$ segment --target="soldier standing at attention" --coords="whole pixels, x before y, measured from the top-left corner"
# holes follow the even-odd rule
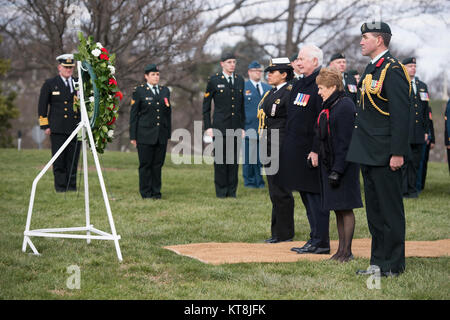
[[[343,79],[344,90],[347,97],[351,98],[356,106],[357,102],[357,83],[355,78],[352,74],[345,72],[347,67],[345,55],[341,53],[337,53],[332,56],[329,63],[329,67],[337,70],[337,71],[341,72]]]
[[[167,142],[171,135],[171,115],[170,92],[167,87],[159,85],[160,75],[158,68],[155,64],[148,64],[144,70],[146,83],[140,85],[136,87],[131,101],[130,124],[130,142],[137,147],[139,160],[139,187],[140,193],[143,199],[150,198],[157,199],[161,199],[162,169],[165,159],[167,146]]]
[[[411,57],[403,60],[403,63],[408,73],[411,80],[412,89],[411,92],[412,105],[411,116],[411,128],[410,137],[411,155],[407,162],[406,168],[404,171],[404,192],[403,196],[407,198],[417,198],[419,190],[417,190],[416,185],[424,147],[428,141],[430,128],[429,113],[430,108],[428,103],[429,99],[427,85],[416,77],[416,57]]]
[[[53,78],[46,80],[40,91],[38,110],[40,128],[43,129],[46,135],[50,136],[52,155],[56,153],[76,128],[81,119],[78,111],[73,111],[73,102],[76,95],[72,78],[75,62],[72,54],[62,54],[55,59],[59,62],[58,69],[59,75]],[[54,184],[56,192],[76,191],[76,179],[78,163],[80,151],[80,143],[75,136],[53,164]]]
[[[244,142],[245,158],[242,168],[245,187],[254,188],[264,188],[265,185],[264,180],[261,174],[261,168],[262,166],[259,157],[259,141],[257,132],[258,128],[258,120],[257,115],[258,109],[258,105],[265,93],[271,89],[269,85],[261,81],[262,75],[262,66],[256,61],[252,61],[248,67],[248,72],[249,80],[245,82],[245,130],[246,134]]]
[[[396,276],[405,270],[405,218],[402,194],[402,174],[401,169],[409,147],[410,82],[409,77],[403,65],[389,53],[388,47],[391,39],[391,31],[388,25],[383,22],[363,23],[361,29],[362,37],[360,42],[362,55],[371,57],[371,61],[366,68],[358,85],[360,93],[359,102],[352,138],[347,156],[347,161],[361,164],[364,186],[367,218],[372,240],[370,265],[367,270],[358,270],[357,274],[370,275],[380,272],[382,276]]]
[[[223,53],[220,64],[223,72],[217,73],[209,78],[204,96],[203,105],[203,122],[205,133],[214,139],[214,179],[216,195],[219,198],[236,197],[238,182],[239,157],[240,143],[245,136],[245,119],[244,96],[244,79],[240,76],[235,74],[236,61],[235,56],[231,53]],[[213,100],[214,102],[214,111],[212,115],[211,106]],[[221,135],[220,139],[216,135]]]

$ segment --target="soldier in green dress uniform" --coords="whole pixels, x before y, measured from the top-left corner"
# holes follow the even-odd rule
[[[391,37],[390,27],[384,22],[363,23],[361,28],[362,38],[360,43],[363,56],[369,56],[372,60],[366,68],[358,85],[359,91],[359,101],[352,139],[347,156],[347,161],[359,163],[363,174],[367,218],[370,232],[372,236],[370,267],[366,270],[358,270],[356,274],[373,274],[379,271],[382,276],[396,276],[405,270],[405,218],[402,194],[402,167],[409,148],[410,80],[404,66],[390,54],[388,48]]]
[[[135,88],[131,102],[130,123],[130,139],[132,144],[137,147],[139,160],[139,188],[142,198],[146,198],[161,199],[161,185],[162,167],[165,160],[167,146],[167,142],[171,135],[171,115],[170,92],[167,87],[159,85],[159,81],[160,77],[158,67],[154,64],[149,64],[144,68],[146,82],[140,85]]]
[[[214,179],[216,196],[220,198],[231,197],[236,197],[239,164],[238,164],[240,145],[242,140],[245,136],[244,128],[245,124],[244,89],[244,79],[240,76],[235,74],[236,59],[232,53],[224,53],[221,58],[221,62],[222,72],[215,74],[209,78],[204,96],[203,105],[203,123],[206,135],[214,138]],[[212,102],[214,102],[214,112],[212,112]]]

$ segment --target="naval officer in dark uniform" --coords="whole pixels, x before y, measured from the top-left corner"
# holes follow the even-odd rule
[[[410,124],[411,125],[410,140],[411,154],[406,163],[406,167],[403,171],[404,177],[404,197],[411,198],[417,198],[419,190],[417,190],[417,176],[420,169],[420,165],[424,148],[429,138],[430,125],[429,116],[429,110],[430,108],[428,103],[429,99],[427,85],[416,77],[416,57],[411,57],[403,60],[402,62],[406,69],[411,80],[411,94],[412,104]]]
[[[170,92],[167,87],[159,85],[160,75],[159,70],[155,64],[149,64],[144,68],[146,83],[140,85],[135,88],[131,102],[130,123],[130,137],[131,143],[137,147],[139,160],[139,188],[142,198],[146,198],[161,199],[162,169],[165,159],[167,146],[167,142],[171,135],[171,115]]]
[[[351,74],[346,71],[347,65],[345,55],[342,53],[337,53],[332,55],[329,63],[329,67],[337,70],[342,74],[344,89],[345,93],[347,97],[351,98],[355,105],[357,104],[357,83],[355,77]]]
[[[236,61],[235,56],[231,53],[224,53],[221,57],[221,62],[222,72],[217,73],[209,78],[204,96],[203,105],[203,124],[206,135],[214,138],[214,179],[216,195],[218,198],[235,197],[238,185],[239,153],[241,142],[245,135],[243,128],[245,127],[244,86],[244,79],[235,73]],[[214,102],[214,112],[212,112],[212,102]]]
[[[405,267],[405,218],[402,194],[402,173],[400,169],[404,164],[404,158],[408,152],[409,144],[410,84],[409,77],[403,65],[389,53],[388,47],[391,37],[391,30],[385,22],[363,23],[361,28],[362,38],[360,43],[363,56],[369,56],[372,60],[366,68],[358,85],[360,96],[352,138],[347,156],[347,161],[361,164],[364,186],[367,218],[372,240],[370,265],[367,270],[358,270],[356,274],[374,274],[380,272],[384,276],[395,276],[404,271]]]
[[[294,75],[293,69],[288,58],[271,59],[270,66],[265,69],[268,74],[268,83],[274,87],[264,96],[258,112],[258,116],[260,124],[259,130],[261,134],[261,144],[265,144],[267,148],[267,154],[271,161],[271,163],[264,161],[266,167],[272,167],[275,162],[279,164],[279,152],[284,139],[288,105],[292,86],[289,82],[293,79]],[[269,193],[272,204],[271,233],[271,238],[264,241],[267,243],[275,243],[292,240],[294,236],[294,199],[290,190],[279,186],[274,183],[274,178],[277,174],[276,168],[273,168],[274,172],[266,171],[267,177]],[[277,135],[273,134],[277,131]]]
[[[46,80],[40,91],[38,110],[39,121],[41,129],[45,130],[45,134],[50,136],[51,142],[52,156],[56,153],[76,128],[81,119],[79,112],[73,110],[73,103],[76,93],[72,78],[75,62],[72,54],[64,54],[57,57],[59,75],[53,78]],[[76,179],[78,163],[80,151],[80,143],[75,136],[53,164],[54,184],[56,192],[76,191]]]

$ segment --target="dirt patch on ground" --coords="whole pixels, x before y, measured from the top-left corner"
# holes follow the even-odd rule
[[[311,254],[298,254],[290,250],[293,247],[300,247],[304,245],[305,241],[287,242],[274,244],[258,243],[200,243],[168,246],[163,247],[178,254],[196,259],[202,262],[215,265],[237,263],[268,262],[294,262],[305,259],[315,261],[324,260],[328,259],[336,252],[338,244],[337,240],[332,240],[330,244],[332,253],[328,255],[324,254],[319,255]],[[450,238],[445,240],[429,241],[406,241],[405,248],[405,253],[406,257],[437,257],[450,255]],[[352,245],[352,252],[355,257],[361,257],[370,258],[371,239],[354,239]]]

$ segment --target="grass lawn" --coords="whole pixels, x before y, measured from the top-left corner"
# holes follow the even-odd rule
[[[21,250],[32,182],[40,170],[50,158],[50,150],[28,150],[0,149],[0,172],[3,182],[0,186],[0,299],[194,299],[218,300],[229,299],[275,299],[450,299],[449,257],[433,258],[407,258],[407,271],[398,278],[381,280],[381,289],[368,290],[365,277],[355,276],[355,270],[368,267],[369,259],[359,258],[345,264],[329,261],[315,262],[234,264],[213,266],[174,253],[162,248],[167,245],[204,242],[260,242],[270,236],[270,202],[267,189],[244,189],[241,174],[237,199],[216,199],[213,183],[213,167],[209,165],[173,165],[169,154],[163,169],[163,199],[159,201],[141,199],[138,190],[137,153],[107,152],[100,157],[117,233],[122,237],[120,244],[124,261],[120,263],[117,258],[113,242],[93,240],[89,245],[85,240],[44,238],[31,238],[41,256],[32,255],[29,246],[25,254]],[[418,199],[405,199],[407,240],[435,240],[450,238],[450,179],[446,163],[429,163],[427,187]],[[83,192],[62,194],[54,193],[52,172],[48,172],[38,184],[31,229],[82,226],[85,218]],[[98,229],[110,232],[96,172],[92,169],[89,174],[91,221]],[[296,234],[295,240],[308,240],[309,227],[300,196],[296,194],[295,220]],[[370,238],[364,208],[356,211],[355,238]],[[80,289],[69,289],[65,283],[70,276],[66,269],[73,265],[79,266],[81,274]],[[337,239],[334,213],[330,215],[330,237]],[[92,155],[88,162],[93,166]]]

